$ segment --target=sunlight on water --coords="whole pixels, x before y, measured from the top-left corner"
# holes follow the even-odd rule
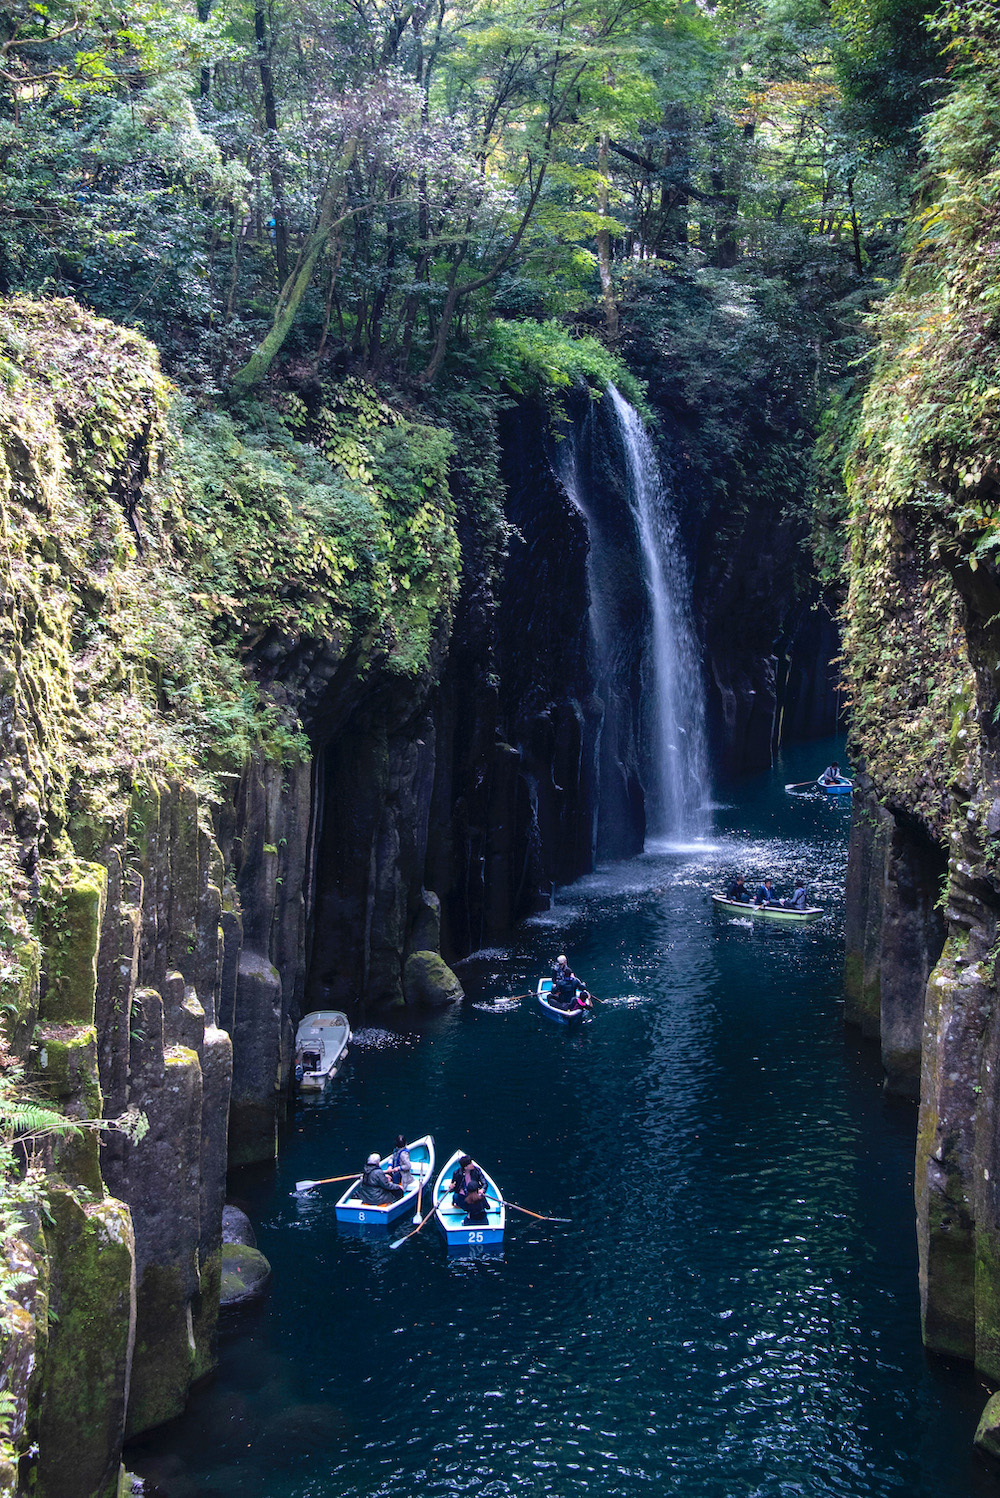
[[[841,1026],[842,914],[848,810],[790,803],[779,784],[811,769],[805,749],[789,767],[734,790],[711,842],[686,855],[657,849],[561,891],[553,910],[461,967],[467,1002],[446,1012],[397,1011],[360,1030],[343,1072],[324,1095],[298,1103],[275,1167],[234,1175],[233,1196],[249,1212],[274,1271],[269,1302],[225,1329],[219,1374],[196,1392],[183,1419],[133,1445],[127,1459],[166,1498],[637,1498],[984,1498],[996,1488],[971,1457],[971,1436],[985,1396],[974,1375],[927,1360],[921,1351],[912,1198],[914,1109],[883,1094],[877,1059]],[[439,1159],[468,1146],[518,1206],[571,1221],[544,1223],[513,1212],[500,1258],[448,1259],[433,1220],[396,1252],[386,1238],[345,1237],[334,1221],[335,1185],[292,1197],[295,1182],[349,1171],[398,1133],[434,1133]],[[800,870],[827,913],[816,925],[790,928],[715,914],[709,896],[737,868],[754,879],[771,870],[780,889]],[[545,1021],[529,996],[559,942],[600,1001],[590,1024],[571,1034]]]

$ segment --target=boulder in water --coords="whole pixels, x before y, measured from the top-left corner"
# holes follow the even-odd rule
[[[465,995],[458,978],[437,953],[426,951],[417,951],[410,954],[406,962],[404,972],[404,990],[407,1003],[421,1003],[438,1006],[461,1000]]]
[[[261,1299],[265,1293],[271,1276],[270,1262],[255,1248],[244,1244],[224,1243],[222,1253],[220,1296],[220,1306],[227,1307],[248,1303]]]
[[[976,1447],[992,1457],[1000,1459],[1000,1391],[993,1394],[987,1403],[979,1422],[974,1439]]]
[[[223,1207],[222,1220],[222,1244],[240,1244],[256,1248],[256,1236],[250,1220],[244,1212],[232,1205],[227,1204]]]

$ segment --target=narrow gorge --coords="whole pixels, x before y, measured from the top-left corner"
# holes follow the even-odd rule
[[[0,1495],[81,1498],[463,1491],[455,1446],[495,1429],[495,1470],[475,1464],[469,1489],[507,1493],[523,1481],[530,1364],[557,1387],[537,1492],[785,1492],[817,1460],[816,1493],[992,1492],[1000,1456],[1000,733],[996,269],[1000,32],[991,7],[898,0],[748,0],[526,12],[513,0],[469,7],[205,6],[111,12],[57,4],[0,17],[0,171],[11,209],[0,230],[0,1098],[5,1134],[0,1285]],[[370,1336],[357,1310],[405,1257],[354,1254],[322,1205],[286,1204],[289,1162],[330,1177],[425,1107],[452,1129],[478,1129],[540,1211],[589,1235],[528,1239],[560,1294],[550,1300],[520,1241],[497,1276],[428,1279],[428,1310]],[[287,1283],[301,1271],[330,1349],[336,1407],[317,1359],[241,1387],[234,1347],[265,1364],[281,1334],[272,1311],[227,1320],[222,1208],[247,1204]],[[573,943],[603,989],[582,1043],[553,1050],[507,1002]],[[399,1400],[431,1433],[382,1458],[362,1391],[387,1387],[390,1339],[451,1317],[452,1359],[429,1376],[408,1352]],[[344,1010],[355,1033],[356,1070],[309,1108],[295,1090],[297,1024],[313,1010]],[[893,1395],[868,1384],[862,1327],[883,1295],[907,1420],[923,1407],[949,1463],[879,1434]],[[812,891],[823,920],[788,934],[714,913],[710,896],[738,873]],[[861,1129],[894,1164],[889,1199],[913,1186],[913,1216],[867,1217]],[[815,791],[814,755],[850,754],[853,809]],[[226,1460],[202,1461],[211,1399],[233,1415]],[[451,1291],[482,1315],[483,1388]],[[620,1239],[592,1207],[631,1179]],[[564,1397],[575,1379],[596,1409],[593,1440]],[[569,1312],[573,1270],[605,1340]],[[829,1432],[854,1400],[841,1468]],[[316,1269],[352,1286],[340,1310]],[[891,1236],[895,1277],[871,1269]],[[815,1428],[805,1386],[822,1364]]]

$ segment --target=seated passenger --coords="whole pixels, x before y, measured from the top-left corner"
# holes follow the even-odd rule
[[[755,896],[755,902],[757,906],[777,905],[781,903],[774,891],[772,880],[768,875],[758,887]]]
[[[804,911],[807,907],[807,901],[805,883],[802,877],[798,876],[795,882],[795,889],[792,897],[787,903],[789,907],[797,910]]]
[[[466,1212],[469,1221],[485,1222],[487,1207],[486,1197],[487,1183],[482,1171],[474,1163],[471,1156],[463,1155],[455,1171],[450,1186],[453,1206]]]
[[[357,1194],[366,1205],[386,1205],[399,1199],[403,1194],[402,1189],[394,1185],[388,1174],[380,1167],[380,1156],[376,1153],[372,1153],[366,1162]]]
[[[414,1181],[409,1153],[406,1147],[406,1138],[401,1134],[397,1136],[396,1143],[388,1173],[393,1177],[396,1183],[405,1191],[409,1190]]]
[[[734,901],[750,903],[750,895],[745,883],[744,876],[737,875],[726,890],[726,899]]]

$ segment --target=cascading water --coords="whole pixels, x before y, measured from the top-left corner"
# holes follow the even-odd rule
[[[617,418],[626,461],[629,503],[636,523],[652,622],[643,660],[643,747],[646,760],[647,828],[651,832],[670,840],[703,830],[708,792],[703,690],[699,653],[689,607],[690,587],[675,515],[654,449],[635,408],[611,385],[608,390]]]

